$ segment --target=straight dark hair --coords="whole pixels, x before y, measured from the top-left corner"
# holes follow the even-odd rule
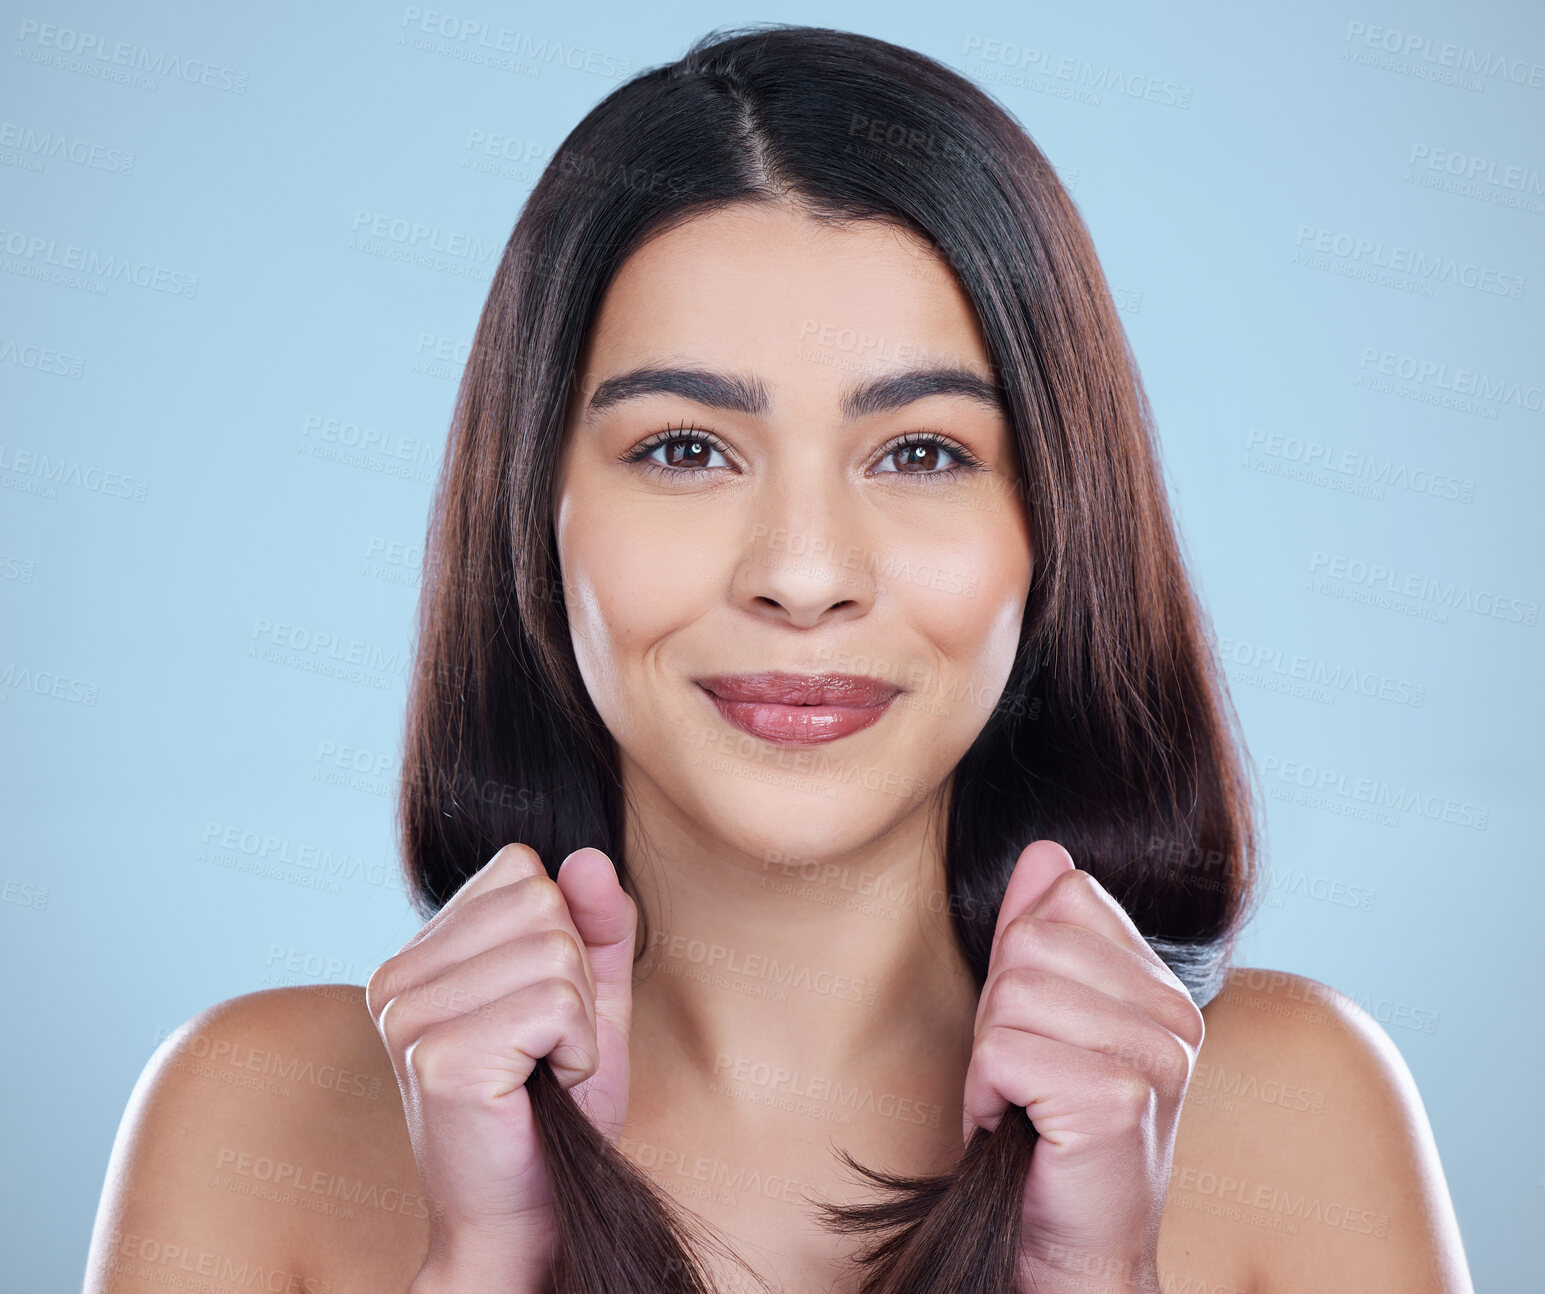
[[[575,662],[555,549],[553,494],[569,400],[590,322],[619,267],[647,238],[735,202],[790,202],[817,221],[891,221],[923,237],[950,266],[973,304],[1007,401],[1036,557],[1016,661],[999,702],[952,776],[945,839],[950,922],[981,985],[997,915],[1015,858],[1032,839],[1054,838],[1114,896],[1201,1007],[1219,991],[1238,934],[1258,899],[1256,803],[1235,718],[1179,548],[1142,383],[1086,227],[1051,166],[1018,121],[989,94],[929,57],[879,39],[826,28],[764,23],[709,32],[677,62],[645,70],[603,98],[567,137],[532,190],[499,262],[460,383],[426,545],[398,816],[405,868],[415,906],[427,919],[504,844],[529,844],[552,874],[573,849],[599,847],[633,893],[621,847],[623,796],[615,745],[590,700]],[[820,1205],[827,1227],[868,1235],[863,1294],[1001,1294],[1014,1288],[1022,1189],[1036,1133],[1022,1108],[1012,1107],[991,1134],[978,1128],[951,1174],[909,1179],[845,1162],[882,1190],[875,1205]],[[594,1128],[541,1060],[528,1082],[556,1200],[555,1288],[562,1294],[636,1294],[713,1288],[694,1250],[698,1228]]]

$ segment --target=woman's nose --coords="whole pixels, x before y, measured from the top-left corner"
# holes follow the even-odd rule
[[[859,518],[859,502],[851,498],[841,482],[811,483],[808,477],[803,484],[778,486],[771,482],[748,514],[745,532],[744,552],[734,578],[733,596],[745,610],[805,629],[833,619],[850,619],[864,614],[872,607],[879,588],[872,545],[873,539]]]

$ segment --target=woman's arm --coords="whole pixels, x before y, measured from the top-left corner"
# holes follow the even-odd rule
[[[84,1294],[150,1294],[166,1290],[169,1276],[201,1275],[217,1283],[230,1283],[233,1273],[283,1275],[273,1287],[300,1290],[302,1274],[290,1271],[292,1239],[285,1208],[249,1192],[265,1187],[250,1170],[258,1155],[272,1156],[285,1141],[284,1115],[294,1115],[305,1094],[277,1095],[228,1062],[236,1048],[252,1049],[252,1040],[279,1033],[272,994],[253,994],[218,1004],[185,1023],[161,1044],[145,1067],[129,1099],[113,1147],[91,1241]]]
[[[181,1026],[152,1055],[130,1098],[112,1151],[87,1263],[84,1294],[163,1294],[168,1287],[283,1290],[287,1294],[332,1294],[349,1289],[407,1290],[428,1255],[428,1217],[391,1065],[374,1027],[360,985],[321,985],[260,991],[217,1004]]]
[[[1252,1108],[1234,1145],[1220,1145],[1201,1163],[1174,1162],[1170,1194],[1232,1209],[1255,1234],[1260,1294],[1474,1294],[1461,1237],[1430,1125],[1409,1069],[1392,1040],[1375,1020],[1344,995],[1316,981],[1282,972],[1251,970],[1231,973],[1228,985],[1208,1010],[1209,1036],[1229,1049],[1213,1058],[1242,1083],[1253,1078],[1258,1099],[1238,1102]],[[1308,1111],[1280,1103],[1269,1109],[1263,1084],[1286,1075],[1316,1099]]]

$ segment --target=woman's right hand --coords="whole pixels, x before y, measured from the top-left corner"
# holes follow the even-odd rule
[[[635,909],[605,853],[588,847],[566,857],[554,883],[534,849],[515,843],[500,849],[399,952],[375,970],[366,989],[367,1004],[394,1066],[421,1181],[431,1209],[431,1250],[415,1289],[547,1289],[554,1220],[546,1166],[525,1082],[542,1057],[601,1133],[615,1144],[627,1112]]]

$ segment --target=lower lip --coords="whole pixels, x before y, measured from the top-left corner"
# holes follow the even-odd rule
[[[891,697],[883,704],[869,707],[789,705],[767,702],[729,701],[703,689],[723,717],[730,723],[753,736],[773,743],[797,745],[816,744],[832,741],[860,731],[877,722],[895,698]]]

